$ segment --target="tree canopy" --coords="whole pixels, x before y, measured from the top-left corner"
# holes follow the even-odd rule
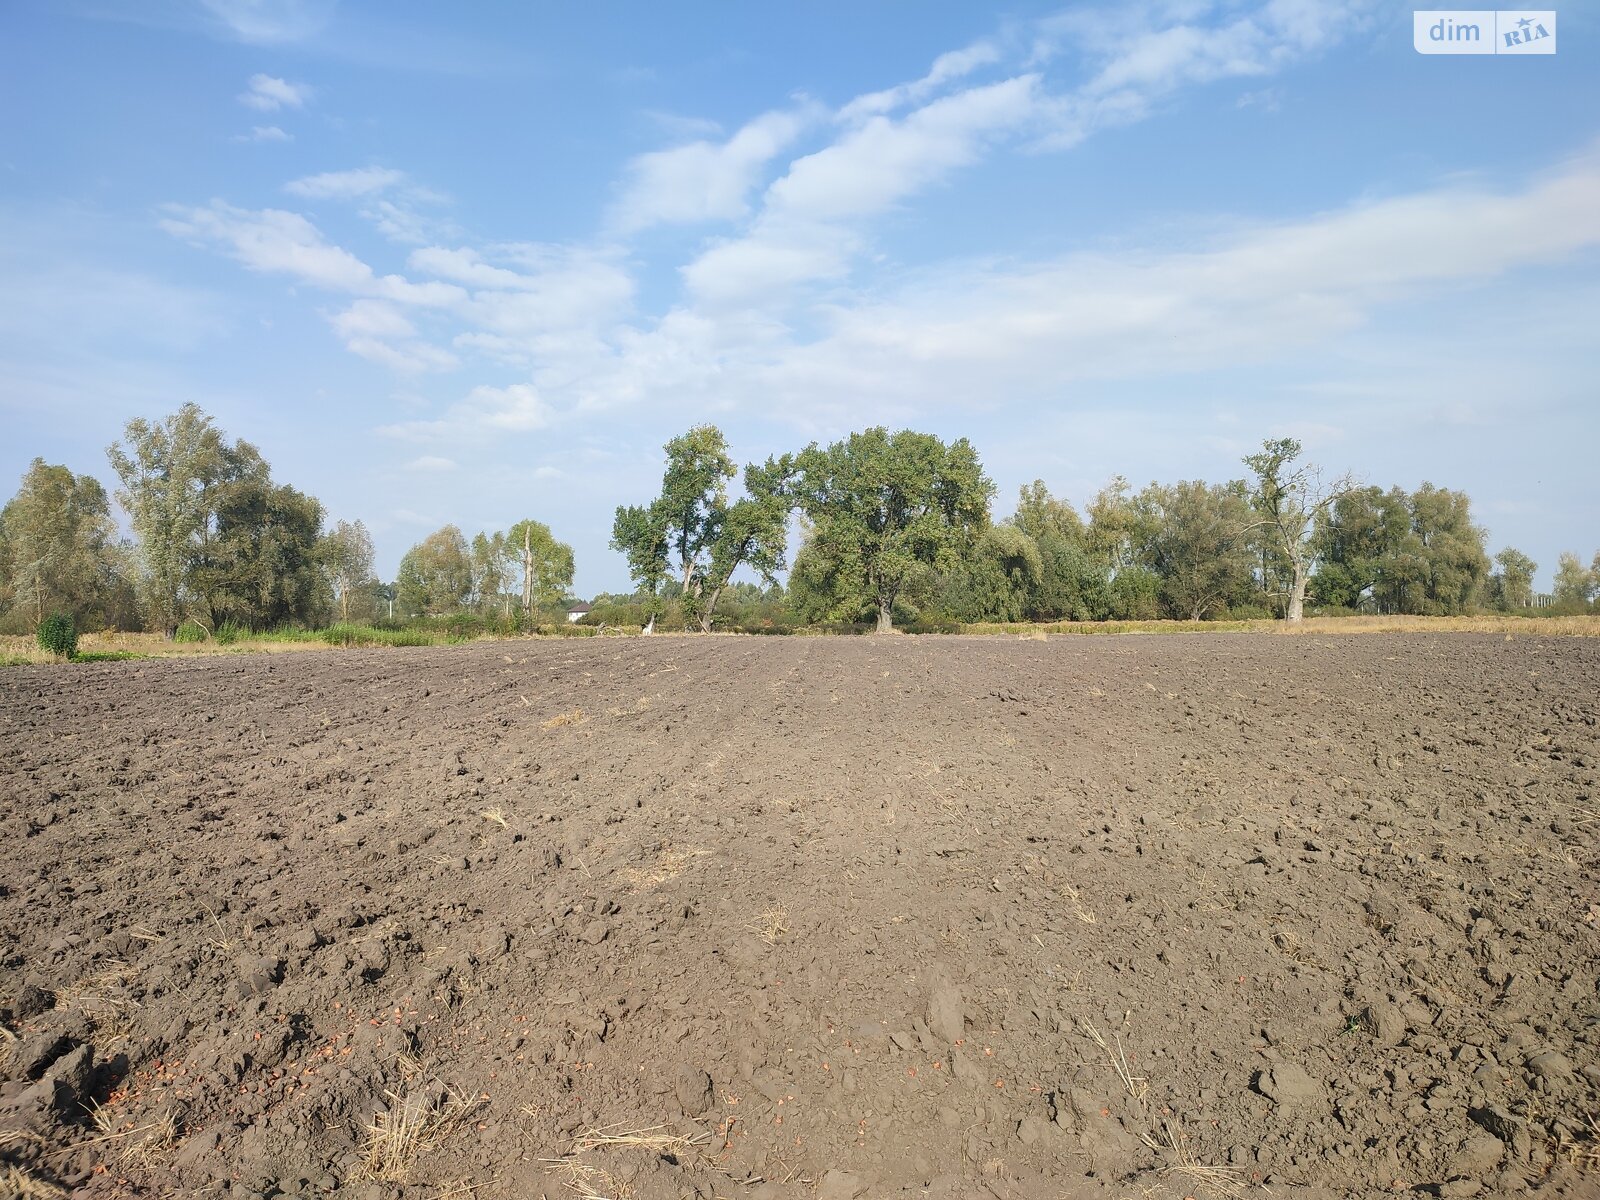
[[[947,445],[932,435],[906,430],[892,434],[878,426],[822,448],[813,443],[796,460],[795,496],[811,523],[813,552],[825,556],[838,583],[874,606],[879,631],[892,630],[894,603],[917,571],[950,566],[988,524],[988,506],[994,490],[971,444],[964,438]]]

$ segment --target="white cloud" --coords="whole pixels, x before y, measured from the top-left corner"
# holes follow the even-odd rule
[[[726,305],[744,304],[764,294],[770,299],[792,284],[842,276],[864,242],[851,225],[876,215],[980,157],[988,140],[1026,122],[1037,105],[1038,76],[1025,75],[937,99],[897,120],[880,114],[853,128],[830,146],[799,159],[766,192],[763,211],[745,236],[717,242],[682,271],[688,290],[702,301]]]
[[[445,457],[429,455],[424,455],[412,460],[406,464],[406,468],[411,471],[431,473],[438,473],[456,470],[458,464],[453,460]]]
[[[408,263],[411,270],[468,285],[489,288],[516,289],[532,285],[536,282],[528,277],[507,269],[487,264],[476,250],[468,248],[447,248],[434,246],[412,251]]]
[[[926,75],[916,81],[858,97],[844,106],[839,113],[840,120],[852,121],[893,111],[908,104],[922,101],[946,83],[963,77],[982,67],[1002,61],[1003,51],[995,41],[985,39],[959,50],[947,52],[937,58]]]
[[[954,404],[983,405],[998,391],[1020,399],[1049,397],[1070,380],[1124,378],[1280,360],[1364,324],[1385,306],[1438,287],[1485,279],[1600,247],[1600,162],[1589,160],[1515,194],[1451,187],[1292,222],[1247,229],[1212,247],[1154,255],[1074,255],[1025,268],[951,267],[924,273],[901,291],[869,303],[834,310],[827,334],[808,344],[787,343],[753,372],[767,396],[831,395],[845,402],[941,395]]]
[[[1043,48],[1035,57],[1054,57],[1065,40],[1099,64],[1097,72],[1076,91],[1051,98],[1053,130],[1041,141],[1046,148],[1070,147],[1097,130],[1146,118],[1158,101],[1185,86],[1202,85],[1224,79],[1266,76],[1328,48],[1368,24],[1373,0],[1354,0],[1336,5],[1309,0],[1268,0],[1244,11],[1208,0],[1184,0],[1180,3],[1134,3],[1115,8],[1070,10],[1043,23]]]
[[[747,213],[747,200],[767,163],[796,138],[810,117],[809,111],[769,112],[753,120],[724,142],[704,140],[641,155],[629,163],[623,193],[613,210],[612,222],[620,232],[632,232],[662,223],[684,223],[737,218]]]
[[[201,5],[228,34],[237,40],[257,44],[281,44],[302,40],[320,31],[329,21],[335,0],[201,0]]]
[[[293,140],[293,136],[277,126],[254,126],[249,134],[238,135],[232,140],[240,142],[288,142]]]
[[[314,92],[309,85],[291,82],[264,74],[255,74],[249,81],[248,90],[237,97],[241,104],[259,111],[275,111],[281,108],[302,108]]]
[[[349,308],[333,316],[330,321],[338,332],[348,337],[366,336],[390,338],[407,338],[415,336],[417,330],[398,308],[385,301],[365,299],[356,302]]]
[[[767,209],[783,217],[823,220],[849,219],[875,214],[980,156],[985,137],[1014,127],[1030,117],[1037,99],[1038,75],[1024,75],[990,85],[968,89],[930,103],[897,122],[881,116],[872,119],[831,146],[796,161],[768,190]]]
[[[380,427],[378,432],[398,440],[414,442],[431,442],[445,440],[479,440],[498,435],[534,432],[547,426],[554,417],[551,410],[533,385],[520,383],[503,387],[481,386],[473,388],[463,400],[451,406],[440,419],[407,421]]]
[[[461,289],[439,282],[414,283],[397,275],[376,276],[369,266],[351,253],[326,241],[316,227],[299,214],[271,209],[255,211],[236,208],[216,200],[208,208],[171,208],[173,215],[160,223],[164,230],[197,243],[218,246],[253,271],[286,275],[328,290],[389,299],[408,304],[436,307],[458,304],[466,295]]]
[[[284,190],[301,197],[316,198],[353,199],[382,192],[403,183],[406,177],[404,172],[380,167],[367,167],[343,171],[322,173],[294,180],[284,185]]]

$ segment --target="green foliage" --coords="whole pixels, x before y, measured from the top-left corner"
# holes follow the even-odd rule
[[[407,616],[446,615],[461,609],[472,592],[473,580],[470,552],[466,539],[458,527],[448,524],[411,548],[401,560],[396,582],[396,600],[399,611]]]
[[[1243,483],[1210,486],[1200,481],[1186,481],[1168,486],[1152,484],[1139,494],[1136,503],[1139,520],[1133,535],[1138,560],[1160,577],[1160,597],[1164,615],[1197,621],[1249,595],[1253,586],[1253,557],[1249,542],[1251,514]]]
[[[353,523],[340,520],[324,538],[317,551],[341,622],[349,622],[353,616],[368,615],[373,606],[373,569],[374,549],[370,534],[361,520]]]
[[[43,650],[64,659],[71,659],[77,651],[78,635],[75,621],[71,613],[57,612],[46,617],[39,625],[36,636],[38,643]]]
[[[437,635],[424,630],[401,629],[393,630],[379,629],[369,625],[338,623],[320,631],[320,638],[329,645],[347,647],[409,647],[437,645],[442,639]]]
[[[1596,555],[1596,570],[1585,569],[1577,554],[1563,551],[1559,557],[1554,579],[1553,599],[1558,608],[1568,611],[1583,611],[1600,593],[1600,554]]]
[[[71,613],[79,625],[98,626],[115,617],[125,605],[124,556],[114,542],[115,530],[106,493],[97,481],[35,458],[25,474],[19,491],[0,513],[0,609],[10,608],[28,628],[38,625],[50,611]]]
[[[940,610],[957,621],[999,620],[1014,621],[1029,616],[1044,573],[1040,550],[1034,539],[1013,524],[990,526],[979,536],[973,553],[946,575],[938,596]]]
[[[156,425],[139,418],[125,425],[123,440],[109,447],[108,456],[122,484],[116,497],[128,513],[138,539],[138,595],[150,626],[173,633],[188,614],[210,622],[266,627],[285,620],[312,621],[322,616],[331,598],[321,534],[322,507],[313,497],[272,482],[268,465],[255,447],[241,440],[230,444],[198,405],[188,404]]]
[[[1505,611],[1531,607],[1533,600],[1533,581],[1538,564],[1515,548],[1507,547],[1496,555],[1494,561],[1501,569],[1490,579],[1490,598],[1495,607]]]
[[[324,568],[324,542],[321,535],[323,511],[319,501],[291,487],[273,484],[264,471],[252,472],[214,484],[209,527],[196,550],[190,580],[198,601],[215,623],[263,629],[291,621],[313,622],[323,615],[331,605],[331,590]]]
[[[730,503],[727,484],[738,474],[719,428],[704,424],[665,444],[666,460],[660,495],[647,506],[623,506],[616,509],[611,546],[626,555],[631,575],[645,592],[650,615],[661,616],[660,600],[668,582],[676,584],[686,620],[693,619],[704,633],[711,629],[719,599],[740,566],[749,566],[770,584],[784,567],[788,507],[787,486],[792,467],[788,458],[746,467],[744,478],[746,496]]]
[[[220,645],[230,645],[250,637],[252,631],[248,626],[229,621],[225,621],[217,627],[214,633],[214,640]]]
[[[977,536],[988,524],[988,505],[994,491],[971,444],[963,438],[947,446],[935,436],[906,430],[893,434],[878,426],[821,449],[814,442],[794,461],[797,472],[794,494],[813,526],[808,551],[821,561],[811,572],[828,580],[835,611],[868,604],[876,611],[879,630],[892,629],[894,604],[920,570],[947,571],[971,550]]]
[[[1264,441],[1262,452],[1245,457],[1243,461],[1255,474],[1258,482],[1249,499],[1259,527],[1257,542],[1261,552],[1261,582],[1266,595],[1283,600],[1285,618],[1293,623],[1301,620],[1317,549],[1316,522],[1354,487],[1348,475],[1324,484],[1319,467],[1299,462],[1302,446],[1292,437]]]
[[[1386,493],[1375,487],[1355,489],[1340,497],[1318,521],[1316,540],[1320,563],[1312,588],[1322,604],[1389,614],[1453,615],[1469,612],[1483,599],[1489,572],[1484,530],[1473,523],[1467,495],[1425,483],[1412,495],[1396,487]]]
[[[575,566],[572,547],[556,539],[548,525],[531,519],[526,519],[515,523],[505,535],[495,534],[516,578],[520,578],[522,611],[529,620],[538,611],[559,605],[573,581]],[[496,543],[492,538],[488,546],[492,554]]]
[[[180,643],[190,644],[203,642],[208,639],[207,630],[200,624],[192,619],[182,622],[173,632],[173,641]]]
[[[1162,583],[1161,577],[1149,568],[1134,566],[1120,569],[1109,582],[1107,611],[1110,618],[1121,621],[1143,621],[1159,619],[1163,615],[1161,599]]]

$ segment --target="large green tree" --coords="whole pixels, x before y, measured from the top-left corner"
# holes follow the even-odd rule
[[[1563,551],[1558,558],[1558,564],[1554,577],[1554,590],[1553,597],[1556,604],[1569,608],[1587,606],[1600,590],[1600,580],[1593,571],[1586,569],[1577,554]],[[1600,555],[1597,555],[1596,565],[1600,567]]]
[[[975,545],[945,577],[938,598],[939,608],[947,615],[962,621],[1019,621],[1029,617],[1045,570],[1039,546],[1034,539],[1011,523],[991,525],[976,537]]]
[[[575,574],[574,554],[571,546],[556,539],[548,525],[531,519],[516,522],[504,536],[503,544],[520,577],[523,612],[530,621],[536,609],[559,604],[570,588]]]
[[[128,515],[135,535],[140,569],[136,587],[149,624],[172,635],[187,614],[195,598],[193,585],[197,546],[205,534],[213,506],[213,487],[229,473],[229,450],[220,431],[198,405],[189,403],[157,424],[138,418],[126,423],[123,440],[108,447],[108,457],[122,484],[115,497]]]
[[[158,423],[134,419],[125,426],[123,439],[108,448],[108,456],[122,484],[116,497],[130,518],[137,541],[139,596],[149,624],[171,635],[186,617],[213,624],[226,620],[255,625],[316,618],[324,594],[318,560],[322,508],[311,496],[272,483],[269,467],[255,447],[241,440],[231,443],[200,408],[190,402]]]
[[[1321,604],[1353,609],[1369,606],[1388,612],[1393,590],[1386,587],[1388,569],[1410,527],[1409,498],[1398,487],[1387,492],[1373,485],[1352,490],[1339,497],[1320,516],[1316,527],[1317,563],[1313,586]]]
[[[396,603],[407,616],[442,616],[459,611],[467,602],[473,591],[472,557],[466,538],[456,525],[448,525],[431,534],[410,549],[401,559],[396,580]]]
[[[324,618],[332,595],[323,568],[322,505],[314,498],[286,485],[274,484],[263,472],[252,468],[239,477],[218,482],[212,489],[210,516],[197,548],[191,580],[212,625],[227,624],[262,630],[284,624],[314,624]]]
[[[727,485],[738,475],[723,434],[713,425],[698,426],[665,444],[666,463],[660,495],[648,505],[619,507],[615,515],[611,545],[626,555],[633,578],[655,602],[669,578],[679,587],[686,616],[696,620],[704,633],[712,628],[717,600],[741,565],[751,567],[771,584],[784,565],[787,537],[789,460],[783,459],[745,468],[745,496],[730,502]]]
[[[8,605],[34,627],[54,611],[72,613],[80,626],[104,615],[118,584],[120,560],[108,498],[99,481],[36,457],[22,479],[20,490],[0,513],[0,591]]]
[[[1105,617],[1109,607],[1109,558],[1099,559],[1090,549],[1090,530],[1070,503],[1052,496],[1041,480],[1022,488],[1015,513],[1007,522],[1032,539],[1040,557],[1038,577],[1029,590],[1027,615],[1030,619],[1051,621],[1065,619],[1084,621]]]
[[[322,562],[341,620],[348,621],[355,615],[366,615],[362,610],[373,596],[374,574],[374,548],[370,534],[362,521],[349,522],[341,520],[337,522],[324,538],[321,549]]]
[[[1410,522],[1379,584],[1390,593],[1391,611],[1439,615],[1453,615],[1468,612],[1480,601],[1490,568],[1485,546],[1486,532],[1472,521],[1469,498],[1464,492],[1441,488],[1426,481],[1408,500]]]
[[[1530,607],[1533,602],[1533,581],[1538,564],[1528,556],[1515,548],[1507,547],[1498,553],[1494,560],[1500,569],[1494,576],[1494,598],[1498,607],[1509,610]]]
[[[1172,485],[1150,485],[1136,498],[1140,519],[1134,541],[1142,563],[1159,576],[1162,601],[1169,615],[1198,621],[1249,595],[1252,586],[1254,561],[1249,542],[1253,517],[1243,482],[1211,486],[1200,481],[1185,481]]]
[[[1306,593],[1315,563],[1317,522],[1354,486],[1348,475],[1325,481],[1319,466],[1301,461],[1302,445],[1293,438],[1267,439],[1261,451],[1242,460],[1258,477],[1250,499],[1256,513],[1264,551],[1263,584],[1271,594],[1282,594],[1286,622],[1297,623],[1303,619]]]
[[[988,508],[994,489],[970,443],[964,438],[947,445],[934,436],[907,430],[892,434],[878,426],[822,448],[813,443],[797,457],[795,495],[813,527],[812,547],[830,563],[834,574],[875,607],[879,632],[893,631],[893,605],[914,575],[923,569],[947,569],[958,560],[988,523]]]

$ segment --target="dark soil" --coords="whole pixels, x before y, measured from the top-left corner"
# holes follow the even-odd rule
[[[0,1179],[84,1195],[737,1198],[1266,1196],[1596,1196],[1600,934],[1600,641],[1423,635],[1198,636],[1064,639],[653,637],[7,669],[0,679]],[[368,1132],[413,1123],[423,1135],[387,1165],[368,1159]]]

